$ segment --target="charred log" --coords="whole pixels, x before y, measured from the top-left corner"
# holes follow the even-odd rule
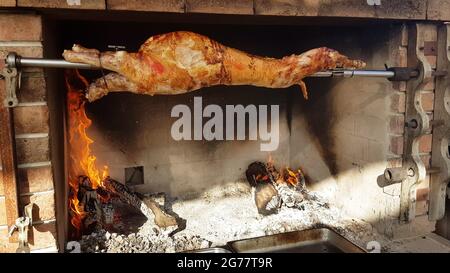
[[[267,165],[262,162],[257,161],[250,164],[246,170],[246,174],[247,180],[251,186],[255,187],[257,184],[262,183],[272,183],[275,181],[271,173],[267,167]]]
[[[117,195],[120,199],[123,202],[130,205],[138,210],[145,216],[150,220],[154,220],[155,215],[153,213],[145,203],[130,189],[125,185],[110,178],[108,178],[103,181],[103,185],[105,189]]]
[[[303,200],[309,195],[306,189],[305,181],[305,177],[300,169],[293,171],[288,168],[283,168],[279,172],[271,159],[268,163],[258,162],[254,162],[249,165],[246,171],[246,176],[250,185],[255,188],[255,202],[259,213],[265,215],[276,213],[281,206],[283,205],[290,208],[300,208]]]
[[[147,207],[148,206],[154,214],[155,218],[154,220],[156,225],[161,228],[166,228],[178,225],[177,220],[174,216],[170,215],[164,211],[164,210],[156,201],[149,197],[147,197],[143,199],[143,201]]]
[[[255,188],[255,203],[259,213],[263,215],[267,215],[277,213],[281,205],[281,200],[277,190],[272,183],[266,183],[264,184],[257,184]]]
[[[159,228],[178,227],[177,221],[175,217],[166,213],[162,207],[154,200],[150,198],[141,196],[133,191],[125,185],[108,177],[103,182],[102,187],[97,187],[95,190],[90,180],[87,176],[79,176],[78,180],[79,188],[77,196],[81,207],[85,213],[83,221],[83,228],[84,232],[92,231],[101,226],[105,227],[112,224],[114,216],[114,208],[118,203],[127,205],[137,210],[149,220],[154,222]]]

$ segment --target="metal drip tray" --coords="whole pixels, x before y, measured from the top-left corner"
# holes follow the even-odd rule
[[[228,245],[233,252],[244,253],[252,252],[253,253],[336,253],[365,253],[366,251],[351,242],[331,229],[325,228],[321,228],[317,229],[311,229],[307,230],[290,232],[272,235],[253,238],[229,242]]]
[[[195,253],[231,253],[231,251],[224,247],[213,247],[211,248],[200,249],[191,251],[188,252]]]

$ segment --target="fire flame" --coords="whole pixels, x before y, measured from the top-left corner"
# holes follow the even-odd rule
[[[298,175],[291,170],[290,168],[286,168],[287,174],[287,178],[285,179],[286,181],[287,182],[293,186],[296,186],[298,183]]]
[[[83,77],[76,71],[67,71],[65,77],[65,81],[68,92],[67,98],[69,142],[70,159],[68,173],[69,186],[71,191],[69,198],[69,205],[71,217],[71,223],[75,229],[78,237],[81,230],[83,217],[84,218],[85,214],[78,198],[79,183],[77,178],[81,175],[85,175],[90,179],[93,189],[103,186],[103,182],[109,173],[106,165],[101,172],[96,166],[96,158],[92,153],[90,146],[94,142],[87,134],[87,129],[91,126],[92,122],[87,116],[85,110],[85,104],[84,91],[88,85],[87,80]]]

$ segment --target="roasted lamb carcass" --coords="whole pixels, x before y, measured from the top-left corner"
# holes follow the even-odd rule
[[[282,88],[291,86],[296,84],[300,85],[303,94],[307,99],[307,93],[303,78],[320,71],[332,69],[339,67],[351,69],[361,68],[365,66],[365,62],[358,60],[352,60],[336,51],[325,47],[312,49],[299,55],[293,55],[278,59],[252,55],[223,45],[205,36],[190,32],[180,31],[150,37],[141,47],[137,53],[129,53],[125,51],[107,52],[100,52],[95,49],[88,49],[76,44],[71,50],[64,50],[63,57],[68,61],[88,64],[109,70],[114,71],[95,81],[90,85],[87,91],[87,97],[89,101],[97,100],[110,92],[127,91],[140,94],[179,94],[189,92],[204,87],[218,85],[251,85],[272,88]]]

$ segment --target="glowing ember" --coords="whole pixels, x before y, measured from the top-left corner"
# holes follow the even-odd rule
[[[69,203],[71,218],[71,223],[77,232],[74,236],[79,237],[82,226],[82,221],[85,215],[83,208],[80,204],[78,197],[79,183],[77,178],[81,175],[85,175],[90,179],[93,189],[104,186],[102,184],[105,178],[108,177],[108,169],[106,165],[101,172],[96,166],[96,157],[91,154],[90,144],[94,142],[87,134],[87,130],[91,125],[91,121],[87,116],[85,112],[85,101],[83,90],[87,89],[88,83],[77,71],[66,71],[65,80],[68,91],[67,105],[69,126],[69,148],[70,159],[68,173],[69,186],[71,191],[69,198]]]
[[[297,173],[297,174],[293,172],[293,171],[288,168],[286,168],[287,174],[288,174],[286,179],[285,177],[286,182],[292,185],[292,186],[296,186],[299,180],[298,180],[300,172]]]

